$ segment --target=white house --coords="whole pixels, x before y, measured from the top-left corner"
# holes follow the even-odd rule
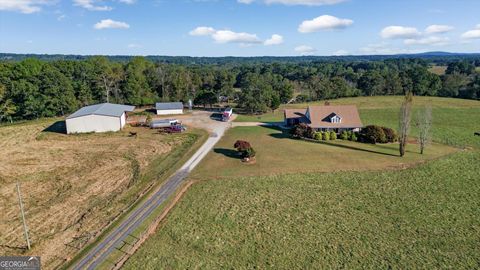
[[[183,114],[183,107],[184,109],[183,103],[179,102],[172,102],[168,103],[156,103],[156,111],[157,115],[166,115]]]
[[[131,112],[136,108],[133,106],[123,105],[117,104],[104,103],[83,107],[74,113],[66,118],[66,126],[67,134],[77,133],[100,132],[119,131],[126,125],[126,112]]]

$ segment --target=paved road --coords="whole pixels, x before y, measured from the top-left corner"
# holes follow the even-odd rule
[[[100,242],[93,248],[76,264],[71,269],[94,269],[107,259],[108,257],[141,223],[151,215],[153,211],[169,198],[177,189],[183,181],[220,139],[223,135],[225,131],[230,125],[230,123],[221,122],[210,119],[208,113],[198,113],[193,119],[192,124],[197,124],[196,127],[200,127],[207,128],[211,133],[208,139],[188,161],[173,175],[149,198],[138,207],[119,225],[114,229]]]

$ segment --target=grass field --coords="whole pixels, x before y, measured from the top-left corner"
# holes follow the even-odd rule
[[[480,267],[480,195],[480,169],[480,138],[473,136],[473,130],[480,130],[480,103],[475,101],[435,98],[415,98],[417,107],[430,103],[434,111],[434,138],[439,141],[448,137],[451,144],[469,146],[464,150],[438,158],[452,151],[450,147],[438,145],[431,146],[425,158],[434,160],[425,163],[411,144],[405,160],[388,154],[397,154],[395,145],[364,145],[357,143],[337,141],[329,145],[286,139],[275,129],[259,127],[244,127],[231,129],[194,173],[195,179],[200,181],[193,185],[158,231],[127,263],[125,269],[189,269],[193,268],[214,269],[307,269],[311,268],[330,269],[340,268],[347,269],[371,268],[390,269],[472,269]],[[358,104],[364,124],[380,124],[395,127],[400,97],[376,97],[335,100],[333,104]],[[233,157],[232,146],[234,139],[249,139],[257,150],[257,164],[246,165]],[[268,121],[278,121],[278,115],[268,114]],[[253,121],[245,117],[239,121]],[[339,167],[346,171],[335,171]]]
[[[380,170],[388,168],[402,168],[423,161],[436,158],[454,152],[454,148],[439,144],[433,144],[424,155],[419,154],[418,145],[408,145],[407,154],[403,159],[398,156],[398,144],[372,145],[340,140],[316,143],[292,139],[287,135],[276,129],[265,127],[235,127],[227,132],[225,136],[216,146],[213,153],[208,156],[194,172],[192,177],[196,179],[207,179],[227,177],[250,176],[266,176],[276,174],[307,172],[324,172],[353,170],[357,171],[372,170]],[[232,145],[239,139],[249,141],[257,152],[256,163],[242,166],[241,162]]]
[[[90,240],[98,235],[112,220],[118,216],[151,186],[159,184],[156,180],[169,168],[178,162],[203,133],[196,131],[187,134],[169,135],[160,135],[149,129],[128,127],[123,131],[116,133],[68,135],[57,133],[51,128],[55,120],[48,119],[0,127],[0,145],[2,152],[0,159],[0,210],[3,214],[0,220],[0,250],[2,254],[33,254],[42,256],[42,267],[54,268],[72,256]],[[14,184],[21,182],[22,193],[26,211],[26,217],[34,249],[26,253]],[[137,138],[127,136],[130,131],[138,132]],[[57,127],[62,122],[58,122],[52,127]]]
[[[431,97],[414,97],[414,118],[417,111],[427,105],[432,107],[433,121],[433,139],[443,143],[448,142],[459,146],[468,145],[472,145],[480,147],[480,141],[473,138],[473,133],[480,130],[480,101],[471,100]],[[330,101],[331,105],[352,104],[356,105],[359,109],[360,116],[364,125],[375,124],[387,126],[396,129],[398,128],[398,116],[399,108],[403,98],[399,96],[381,96],[377,97],[368,97],[346,98]],[[278,122],[283,121],[283,109],[288,108],[306,108],[309,104],[292,104],[282,107],[274,112],[269,113],[259,116],[239,115],[235,121],[242,122]],[[412,126],[412,136],[416,136],[417,132],[416,128]],[[317,102],[310,105],[323,105],[323,102]]]
[[[445,72],[447,68],[447,66],[437,66],[435,65],[429,68],[429,70],[430,72],[435,74],[438,75],[445,75]]]
[[[412,169],[386,172],[345,172],[240,178],[206,181],[193,185],[160,229],[127,263],[125,269],[338,269],[474,269],[479,267],[480,241],[480,170],[480,152],[469,151],[456,154]]]

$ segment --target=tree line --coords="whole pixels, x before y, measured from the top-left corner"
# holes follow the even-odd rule
[[[233,102],[246,113],[259,113],[277,109],[282,103],[310,101],[354,96],[401,95],[411,91],[414,95],[424,95],[480,99],[480,74],[475,70],[480,64],[477,58],[457,60],[449,63],[444,76],[429,72],[430,62],[424,59],[395,58],[378,61],[329,61],[248,63],[227,61],[215,64],[178,64],[153,61],[143,57],[134,57],[126,61],[113,61],[106,57],[98,56],[79,60],[59,60],[47,61],[34,58],[29,58],[19,61],[0,61],[0,121],[8,121],[66,115],[83,106],[103,102],[122,103],[136,105],[149,105],[159,101],[185,101],[192,99],[197,105],[211,105],[221,101]]]

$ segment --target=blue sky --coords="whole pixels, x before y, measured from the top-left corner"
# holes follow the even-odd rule
[[[474,0],[173,0],[0,0],[0,52],[17,53],[136,55],[240,56],[254,56],[271,55],[278,56],[301,55],[388,54],[423,52],[427,51],[480,52],[480,1]]]

